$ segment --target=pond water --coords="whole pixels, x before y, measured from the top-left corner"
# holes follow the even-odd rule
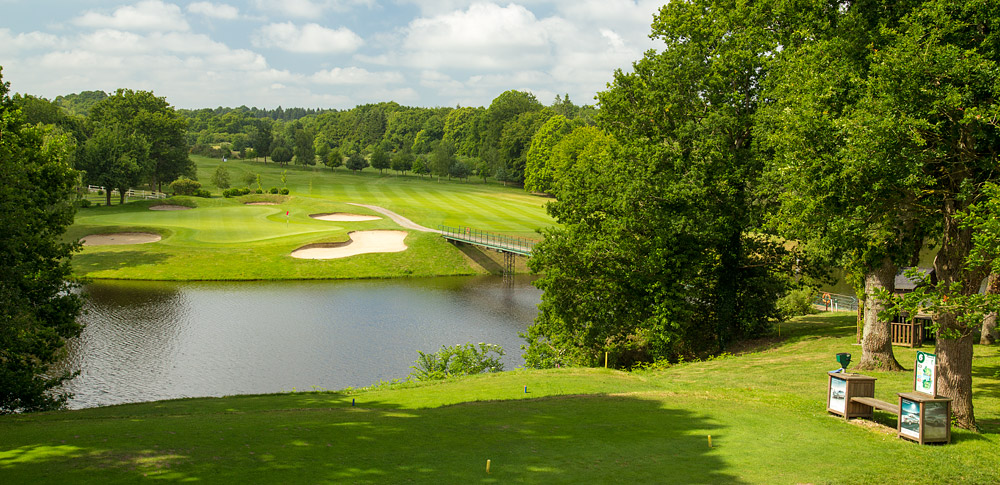
[[[71,341],[62,367],[82,372],[65,387],[75,395],[68,407],[78,408],[185,397],[215,396],[358,387],[407,376],[419,350],[432,353],[443,345],[484,342],[499,344],[505,349],[505,370],[523,365],[520,334],[533,322],[541,295],[526,276],[515,278],[512,286],[499,277],[441,278],[347,281],[245,282],[93,282],[82,288],[88,299],[82,320],[86,325],[81,337]]]

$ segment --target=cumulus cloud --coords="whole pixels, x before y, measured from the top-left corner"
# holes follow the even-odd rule
[[[432,17],[416,19],[408,25],[403,48],[408,51],[406,58],[410,63],[424,68],[435,69],[444,67],[501,70],[538,66],[548,61],[552,52],[552,33],[566,29],[564,22],[559,18],[537,19],[533,13],[522,6],[513,4],[503,7],[490,3],[481,3],[470,6],[467,10],[450,12]]]
[[[190,29],[179,7],[172,4],[167,4],[157,0],[144,0],[136,4],[119,7],[109,15],[91,11],[85,13],[73,21],[74,24],[82,27],[99,28],[108,28],[120,30],[139,31],[184,31]]]
[[[343,68],[338,67],[327,70],[324,70],[311,75],[310,80],[316,83],[332,85],[376,85],[395,84],[402,83],[405,79],[401,73],[397,72],[371,72],[365,69],[356,67],[351,67]]]
[[[307,53],[344,53],[356,51],[363,43],[362,38],[349,29],[343,27],[335,30],[326,28],[314,23],[307,24],[301,28],[290,22],[284,23],[275,23],[264,26],[254,40],[254,45],[260,47],[273,47],[292,52]]]
[[[61,46],[63,43],[58,36],[42,32],[33,32],[14,34],[8,28],[0,28],[0,53],[11,53],[22,50],[31,50],[46,49]]]
[[[239,10],[235,7],[225,4],[218,4],[207,2],[195,2],[187,5],[187,10],[192,13],[203,15],[207,17],[225,20],[234,20],[239,18]]]
[[[321,17],[326,10],[345,12],[356,6],[370,6],[374,5],[374,0],[284,0],[280,1],[266,0],[255,0],[254,4],[258,9],[287,17],[311,19]]]

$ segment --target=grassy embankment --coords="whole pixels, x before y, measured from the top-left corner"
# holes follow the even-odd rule
[[[472,274],[499,270],[494,255],[470,248],[457,249],[435,234],[410,230],[405,242],[410,249],[399,253],[378,253],[324,261],[291,259],[291,251],[310,243],[347,241],[352,230],[403,229],[387,217],[348,203],[360,203],[384,207],[431,229],[441,225],[473,227],[519,237],[538,238],[537,229],[554,224],[544,211],[546,199],[526,194],[523,190],[475,181],[437,181],[427,177],[382,175],[370,169],[358,174],[343,169],[280,167],[274,163],[227,161],[233,186],[242,186],[243,174],[250,171],[261,174],[263,188],[282,187],[281,172],[287,169],[287,185],[291,195],[275,206],[249,206],[236,199],[223,199],[217,192],[212,199],[184,198],[178,202],[198,206],[188,211],[152,211],[147,208],[160,202],[137,202],[119,206],[81,209],[66,238],[75,240],[87,235],[120,232],[150,232],[162,235],[161,242],[141,245],[88,247],[74,257],[74,268],[79,275],[94,278],[172,280],[312,279],[335,278],[420,276]],[[360,222],[331,222],[312,219],[309,214],[343,212],[381,216],[383,220]],[[201,182],[209,189],[212,172],[222,161],[196,156]],[[520,270],[526,270],[521,259]]]
[[[860,419],[846,422],[825,412],[826,371],[835,367],[834,353],[853,350],[853,315],[804,317],[782,327],[783,340],[755,353],[706,362],[682,364],[662,371],[629,373],[597,369],[521,370],[427,384],[405,384],[392,388],[170,401],[63,412],[0,417],[0,474],[6,483],[132,482],[145,476],[173,481],[232,482],[470,483],[474,482],[651,483],[998,483],[1000,477],[1000,348],[977,348],[974,364],[976,412],[984,431],[981,435],[953,429],[952,444],[922,446],[894,437],[894,416],[877,412],[877,425]],[[887,400],[912,387],[910,372],[877,374],[876,397]],[[897,348],[898,359],[911,364],[916,351]],[[491,460],[491,474],[485,473],[486,460]]]

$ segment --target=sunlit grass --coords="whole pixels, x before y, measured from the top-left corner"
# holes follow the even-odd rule
[[[149,477],[217,483],[239,482],[466,483],[473,482],[622,483],[998,483],[1000,472],[1000,348],[977,346],[975,362],[976,412],[984,433],[955,430],[950,445],[920,445],[896,438],[888,415],[877,413],[876,423],[832,417],[825,411],[826,371],[835,368],[834,352],[855,352],[853,316],[824,315],[800,319],[784,327],[782,339],[763,343],[752,353],[705,362],[681,364],[661,371],[630,373],[601,369],[564,368],[541,371],[520,370],[424,384],[404,383],[369,389],[168,401],[65,412],[0,417],[0,476],[11,483],[132,481]],[[878,374],[876,393],[884,398],[912,387],[910,373]],[[897,348],[898,358],[909,365],[914,350]]]
[[[539,237],[534,231],[553,223],[544,210],[545,199],[525,194],[523,190],[467,181],[439,181],[413,176],[378,175],[375,171],[356,174],[347,171],[292,166],[282,169],[271,162],[225,162],[235,186],[241,184],[243,172],[260,173],[263,188],[282,187],[281,174],[285,172],[290,195],[276,205],[246,205],[242,202],[259,198],[184,198],[167,201],[197,207],[179,211],[153,211],[148,208],[164,202],[144,201],[118,206],[81,209],[66,236],[71,241],[87,235],[120,232],[154,232],[164,237],[160,242],[140,245],[87,247],[73,259],[77,274],[93,278],[171,280],[314,279],[457,275],[490,271],[435,234],[409,230],[405,243],[410,248],[400,253],[376,253],[329,261],[299,260],[289,257],[292,251],[307,244],[348,241],[350,231],[380,229],[403,230],[389,218],[351,203],[375,205],[392,210],[426,227],[435,228],[440,225],[467,226],[513,235]],[[344,212],[379,216],[378,221],[334,222],[311,219],[310,214]],[[207,184],[220,161],[196,156],[201,180]]]

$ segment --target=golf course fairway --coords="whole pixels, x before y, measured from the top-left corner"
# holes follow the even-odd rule
[[[412,175],[379,174],[371,170],[354,173],[343,169],[291,166],[281,167],[273,162],[217,160],[196,156],[200,180],[209,180],[218,166],[223,165],[233,180],[242,180],[247,173],[260,174],[261,188],[288,187],[289,196],[263,194],[223,199],[218,188],[212,198],[178,197],[80,209],[65,238],[76,242],[86,237],[144,233],[161,239],[144,244],[87,245],[72,259],[77,275],[90,278],[154,280],[258,280],[372,278],[482,274],[493,271],[488,259],[496,257],[471,247],[457,248],[436,234],[405,227],[367,206],[375,206],[398,214],[419,226],[435,228],[441,225],[463,226],[520,237],[540,239],[537,230],[555,224],[543,208],[548,199],[524,193],[522,189],[474,180],[440,180]],[[354,245],[355,255],[330,259],[299,259],[291,254],[302,247],[342,246],[351,242],[350,232],[405,231],[405,250],[373,249],[365,252],[362,241]],[[522,258],[517,268],[527,271]],[[157,210],[165,207],[189,210]]]

